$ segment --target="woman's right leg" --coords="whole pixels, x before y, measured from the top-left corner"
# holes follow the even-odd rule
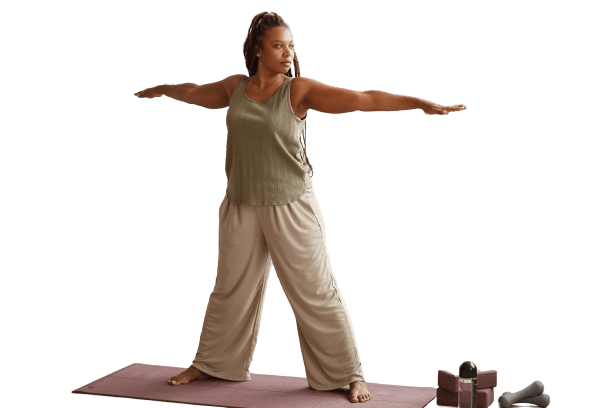
[[[249,368],[257,340],[267,283],[271,266],[271,259],[265,239],[260,227],[258,217],[254,206],[233,204],[225,197],[219,209],[219,253],[217,275],[214,289],[210,296],[205,316],[198,349],[193,364],[198,370],[215,377],[235,381],[250,380]]]

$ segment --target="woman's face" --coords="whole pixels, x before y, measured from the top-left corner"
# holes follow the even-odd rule
[[[264,65],[267,70],[274,72],[285,73],[290,69],[294,56],[294,51],[293,38],[290,30],[284,27],[275,27],[268,30],[265,36],[262,38],[263,48],[258,51],[256,55],[259,57],[259,66]]]

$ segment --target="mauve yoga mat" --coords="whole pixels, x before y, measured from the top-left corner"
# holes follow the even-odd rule
[[[174,386],[167,383],[169,378],[182,372],[184,368],[149,365],[135,363],[73,391],[75,393],[132,398],[150,400],[234,408],[307,408],[320,407],[329,408],[355,406],[363,403],[365,408],[381,408],[394,407],[423,408],[436,397],[436,389],[431,387],[417,387],[390,385],[365,382],[372,396],[369,401],[362,403],[351,403],[349,399],[349,384],[341,389],[326,391],[317,391],[309,388],[305,377],[277,376],[251,373],[251,380],[238,382],[218,379],[198,380],[179,386]]]

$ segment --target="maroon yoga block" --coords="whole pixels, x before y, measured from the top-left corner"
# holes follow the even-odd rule
[[[438,405],[451,406],[458,407],[458,392],[451,392],[439,387],[437,390],[437,401],[436,401]],[[488,407],[493,403],[494,399],[494,392],[493,388],[488,388],[484,389],[477,389],[477,408],[484,408]]]
[[[445,370],[438,370],[438,386],[452,393],[458,393],[458,377]],[[493,388],[497,386],[497,374],[496,370],[490,370],[486,371],[477,371],[477,389],[482,389]]]

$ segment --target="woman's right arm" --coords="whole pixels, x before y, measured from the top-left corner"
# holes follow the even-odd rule
[[[134,94],[138,97],[154,98],[164,95],[180,101],[201,106],[210,109],[218,109],[228,107],[231,93],[239,80],[245,77],[239,74],[228,77],[223,80],[216,82],[199,86],[193,83],[189,83],[174,85],[161,85],[138,92]]]

